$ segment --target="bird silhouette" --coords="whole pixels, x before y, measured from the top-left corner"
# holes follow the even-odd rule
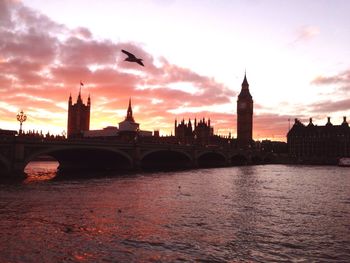
[[[128,56],[124,61],[133,62],[135,62],[142,66],[144,66],[143,62],[142,64],[142,59],[138,58],[133,54],[127,51],[122,49],[121,51]]]

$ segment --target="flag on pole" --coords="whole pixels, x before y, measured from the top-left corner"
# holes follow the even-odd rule
[[[80,86],[84,86],[83,82],[81,80],[80,82]]]

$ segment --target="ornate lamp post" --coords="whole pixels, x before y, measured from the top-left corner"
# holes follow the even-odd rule
[[[27,117],[24,113],[22,109],[17,115],[17,119],[20,123],[19,135],[20,134],[22,134],[22,123],[26,121]]]

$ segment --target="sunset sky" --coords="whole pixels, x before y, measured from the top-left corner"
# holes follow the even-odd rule
[[[75,0],[46,1],[42,0],[0,0],[0,129],[19,129],[16,114],[22,108],[29,117],[23,125],[24,130],[32,129],[59,134],[67,130],[67,111],[69,94],[76,101],[81,80],[84,84],[82,95],[84,103],[90,93],[92,102],[90,129],[98,129],[108,126],[115,126],[125,118],[129,96],[132,100],[135,119],[144,130],[159,130],[164,135],[172,133],[175,119],[210,118],[216,134],[226,135],[230,132],[236,137],[236,103],[243,79],[245,70],[254,102],[254,139],[284,140],[288,129],[288,119],[299,118],[306,123],[311,116],[315,124],[324,125],[329,115],[333,124],[340,124],[343,116],[350,117],[350,1],[346,0],[231,0],[212,1],[142,0],[129,1],[119,0],[103,0],[99,1]],[[123,61],[125,56],[120,49],[125,49],[144,59],[145,67]]]

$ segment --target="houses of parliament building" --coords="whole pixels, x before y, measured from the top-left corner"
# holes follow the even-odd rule
[[[90,120],[91,100],[89,95],[86,106],[83,102],[80,90],[78,95],[77,102],[73,104],[71,95],[69,98],[68,105],[68,113],[67,138],[92,137],[112,137],[116,139],[121,138],[131,139],[136,137],[145,141],[163,141],[183,144],[218,145],[230,143],[231,146],[242,148],[248,148],[252,146],[253,142],[252,134],[253,132],[253,100],[249,90],[249,86],[245,73],[237,103],[237,139],[232,138],[231,135],[224,137],[219,136],[214,134],[214,127],[212,127],[210,119],[206,120],[203,118],[198,120],[195,118],[192,125],[191,119],[187,123],[183,120],[179,122],[175,119],[174,132],[174,136],[159,137],[159,131],[152,132],[148,131],[143,131],[139,129],[139,124],[135,122],[132,112],[131,100],[130,99],[125,120],[119,123],[119,127],[110,126],[100,130],[90,131]]]

